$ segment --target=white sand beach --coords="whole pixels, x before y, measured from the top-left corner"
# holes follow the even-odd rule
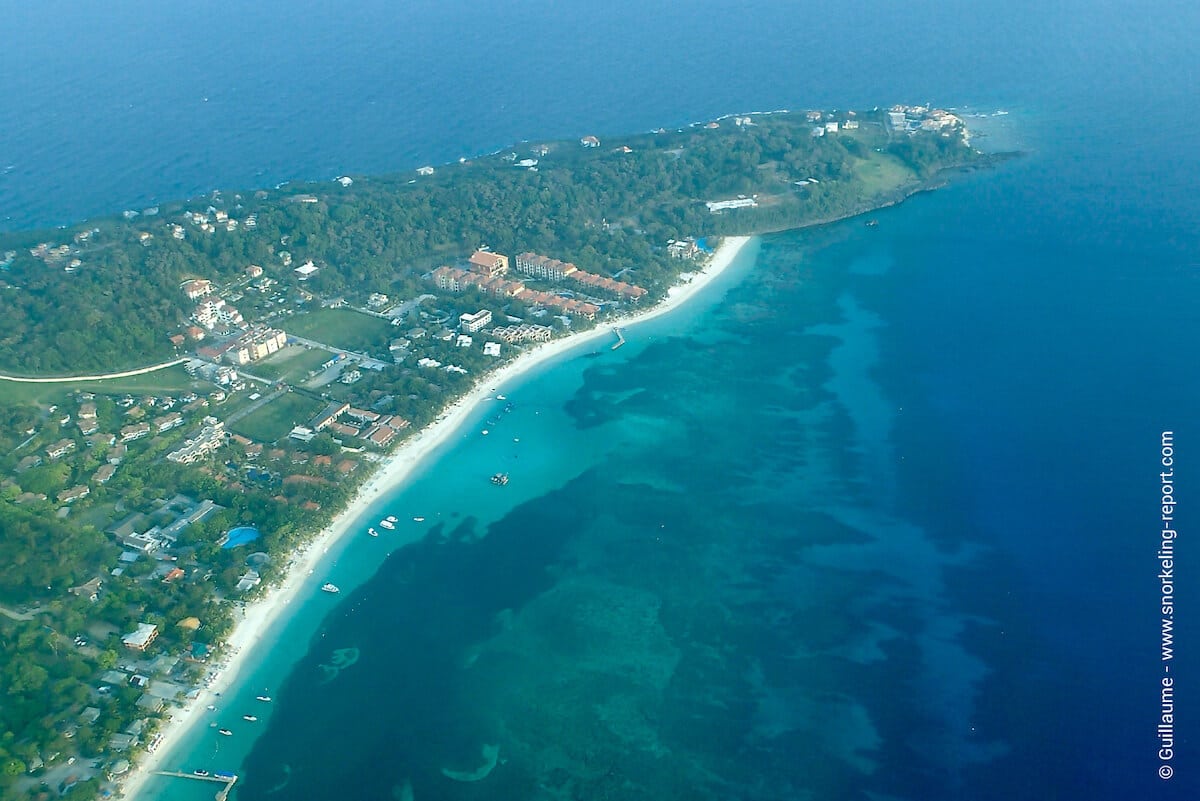
[[[246,606],[244,616],[220,650],[224,666],[216,680],[183,708],[178,710],[162,729],[163,739],[154,753],[145,753],[122,784],[121,793],[125,798],[136,798],[148,776],[164,768],[161,763],[185,733],[198,722],[213,699],[236,681],[239,672],[255,655],[255,646],[267,630],[282,614],[301,591],[315,580],[312,575],[327,550],[345,534],[379,496],[403,483],[424,458],[452,437],[477,406],[529,371],[584,343],[613,337],[613,325],[625,327],[669,313],[704,289],[731,264],[751,237],[727,237],[698,272],[691,274],[691,279],[672,288],[660,304],[610,321],[589,330],[538,345],[496,371],[481,378],[469,393],[450,406],[437,420],[406,441],[382,462],[349,505],[303,550],[290,559],[285,580],[260,599]]]

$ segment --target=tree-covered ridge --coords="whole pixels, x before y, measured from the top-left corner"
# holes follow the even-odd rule
[[[308,287],[317,292],[355,295],[377,290],[403,296],[420,288],[419,275],[441,263],[457,261],[482,243],[507,254],[527,250],[554,254],[596,274],[616,275],[661,293],[681,267],[663,251],[668,238],[751,233],[795,227],[858,212],[904,196],[943,168],[967,163],[978,156],[955,131],[893,132],[881,111],[856,115],[861,127],[816,137],[805,114],[755,115],[748,126],[724,119],[717,128],[696,126],[677,131],[606,139],[596,148],[565,141],[510,151],[438,169],[434,175],[358,178],[349,186],[333,183],[297,185],[243,195],[224,193],[162,208],[156,215],[94,221],[66,231],[8,234],[0,240],[0,370],[23,374],[66,374],[136,366],[175,355],[167,338],[185,323],[193,305],[179,291],[180,282],[195,275],[228,281],[255,263],[276,279],[292,280],[285,252],[298,264],[311,259],[322,268]],[[711,214],[703,202],[757,194],[759,207]],[[215,217],[205,230],[182,217],[188,210]],[[536,159],[535,169],[519,166],[524,159]]]

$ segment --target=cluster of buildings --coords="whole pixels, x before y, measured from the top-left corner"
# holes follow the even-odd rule
[[[668,240],[667,247],[667,252],[669,256],[673,258],[691,260],[697,258],[702,252],[695,239],[690,237],[682,240]]]
[[[516,256],[515,268],[520,272],[533,277],[545,278],[554,281],[571,280],[591,288],[609,292],[625,300],[636,301],[647,294],[647,290],[638,286],[579,270],[574,264],[562,262],[552,258],[529,252]]]
[[[252,214],[241,220],[230,217],[226,211],[209,206],[204,213],[188,211],[182,215],[185,220],[205,233],[212,233],[219,229],[231,232],[241,227],[248,229],[256,229],[257,222],[256,215]],[[182,231],[180,226],[172,225],[173,235],[178,239],[183,239],[185,235],[179,235]],[[175,231],[180,228],[180,232]]]
[[[222,361],[241,366],[266,357],[285,347],[287,343],[286,333],[279,329],[262,326],[254,326],[234,338],[216,346],[206,347],[197,350],[200,355],[213,361]]]
[[[245,324],[244,318],[238,310],[219,297],[207,297],[198,304],[192,314],[192,319],[204,328],[211,331],[219,326],[228,327],[239,327]]]
[[[52,245],[48,242],[42,242],[38,246],[29,248],[29,254],[49,267],[61,266],[67,272],[73,272],[83,266],[83,260],[75,254],[79,252],[70,245]],[[76,243],[80,245],[89,240],[92,234],[101,233],[99,228],[92,230],[80,231],[76,236]],[[5,260],[9,265],[16,256],[16,252],[5,253]]]
[[[392,442],[398,433],[406,429],[411,425],[409,421],[397,415],[389,415],[353,407],[348,402],[333,402],[312,419],[308,427],[298,427],[292,431],[291,436],[302,441],[312,440],[316,433],[328,429],[331,433],[344,436],[361,438],[381,448],[385,447]]]
[[[184,424],[185,420],[181,412],[172,412],[160,416],[151,421],[141,421],[124,426],[119,430],[120,442],[126,443],[138,440],[155,433],[162,433],[178,427]]]
[[[224,299],[214,294],[214,286],[209,279],[189,279],[179,287],[189,300],[199,301],[192,314],[192,320],[199,325],[187,328],[187,335],[194,340],[204,339],[206,330],[246,328],[246,322],[241,313]],[[200,356],[215,362],[222,361],[235,365],[244,365],[269,356],[287,345],[287,336],[282,330],[261,326],[252,326],[224,343],[199,349]],[[250,265],[247,269],[247,275],[264,283],[271,280],[262,276],[262,268],[257,265]],[[178,334],[171,337],[172,343],[179,347],[185,341],[183,335]]]
[[[135,513],[106,530],[122,547],[132,552],[146,554],[173,547],[181,532],[188,526],[201,521],[224,508],[208,499],[197,502],[184,495],[178,495],[163,504],[155,514],[169,516],[170,521],[163,525],[154,525],[146,515]],[[169,518],[164,517],[161,522]]]
[[[460,292],[469,287],[474,287],[488,294],[493,294],[499,297],[510,297],[531,305],[557,310],[572,316],[593,320],[600,309],[594,304],[562,297],[552,293],[533,290],[526,287],[523,282],[504,279],[497,276],[489,277],[477,272],[453,267],[443,266],[433,271],[431,277],[439,288],[454,292]]]
[[[888,123],[893,130],[911,133],[918,131],[947,133],[957,128],[962,129],[964,125],[960,117],[942,109],[931,109],[926,106],[911,106],[898,104],[891,107],[887,113]]]
[[[516,299],[529,305],[552,309],[586,319],[594,319],[601,308],[595,304],[528,288],[523,281],[508,279],[509,259],[504,255],[481,250],[475,252],[468,261],[468,269],[443,266],[434,271],[430,276],[439,288],[458,293],[469,287],[474,287],[488,294]],[[629,301],[636,301],[647,294],[646,289],[631,284],[579,270],[575,265],[537,254],[526,252],[516,257],[515,266],[517,270],[531,277],[552,281],[573,281],[593,290],[607,292]],[[482,326],[466,329],[470,331],[480,330]]]
[[[188,361],[185,365],[185,371],[191,376],[205,380],[217,385],[233,388],[241,382],[236,369],[230,366],[209,364],[198,359]]]
[[[822,120],[826,116],[822,111],[808,111],[805,118],[811,123],[821,123],[811,128],[811,136],[816,137],[821,137],[829,134],[836,133],[840,130],[846,131],[859,129],[859,121],[855,118],[856,114],[852,111],[846,113],[846,119],[840,121],[829,119]]]
[[[83,393],[75,419],[88,448],[94,448],[104,451],[103,463],[98,466],[86,483],[63,489],[56,494],[55,499],[59,505],[66,506],[89,496],[92,489],[105,484],[111,479],[126,455],[129,443],[177,428],[186,422],[185,412],[199,409],[206,401],[191,393],[180,400],[189,401],[182,411],[168,411],[149,420],[135,419],[146,411],[129,396],[117,404],[132,406],[125,414],[136,421],[120,427],[116,433],[100,431],[96,404],[92,393]],[[43,464],[44,459],[54,461],[65,458],[77,451],[77,438],[64,437],[44,447],[44,455],[32,454],[21,459],[16,466],[16,472],[21,473]],[[165,411],[170,409],[178,402],[173,398],[149,398],[145,400],[151,406],[160,405]],[[18,501],[46,500],[46,494],[24,493]],[[66,414],[60,421],[64,425],[73,418]]]

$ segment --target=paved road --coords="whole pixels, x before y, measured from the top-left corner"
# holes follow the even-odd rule
[[[23,377],[0,374],[0,380],[4,380],[25,383],[72,383],[84,381],[104,380],[134,376],[156,371],[174,366],[189,361],[185,356],[170,361],[141,368],[105,374],[86,375],[55,377]]]
[[[31,620],[36,612],[40,612],[41,610],[37,609],[32,612],[21,613],[4,606],[0,606],[0,613],[14,620],[21,621],[26,621]]]

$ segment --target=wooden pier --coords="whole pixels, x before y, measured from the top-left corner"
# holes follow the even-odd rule
[[[626,341],[621,330],[621,329],[613,327],[613,331],[617,337],[617,341],[611,346],[611,350],[615,350],[623,345]]]
[[[238,779],[238,776],[225,777],[210,775],[201,776],[194,773],[188,773],[177,771],[157,771],[158,775],[189,779],[220,783],[225,786],[215,794],[216,801],[227,801],[230,792]]]

